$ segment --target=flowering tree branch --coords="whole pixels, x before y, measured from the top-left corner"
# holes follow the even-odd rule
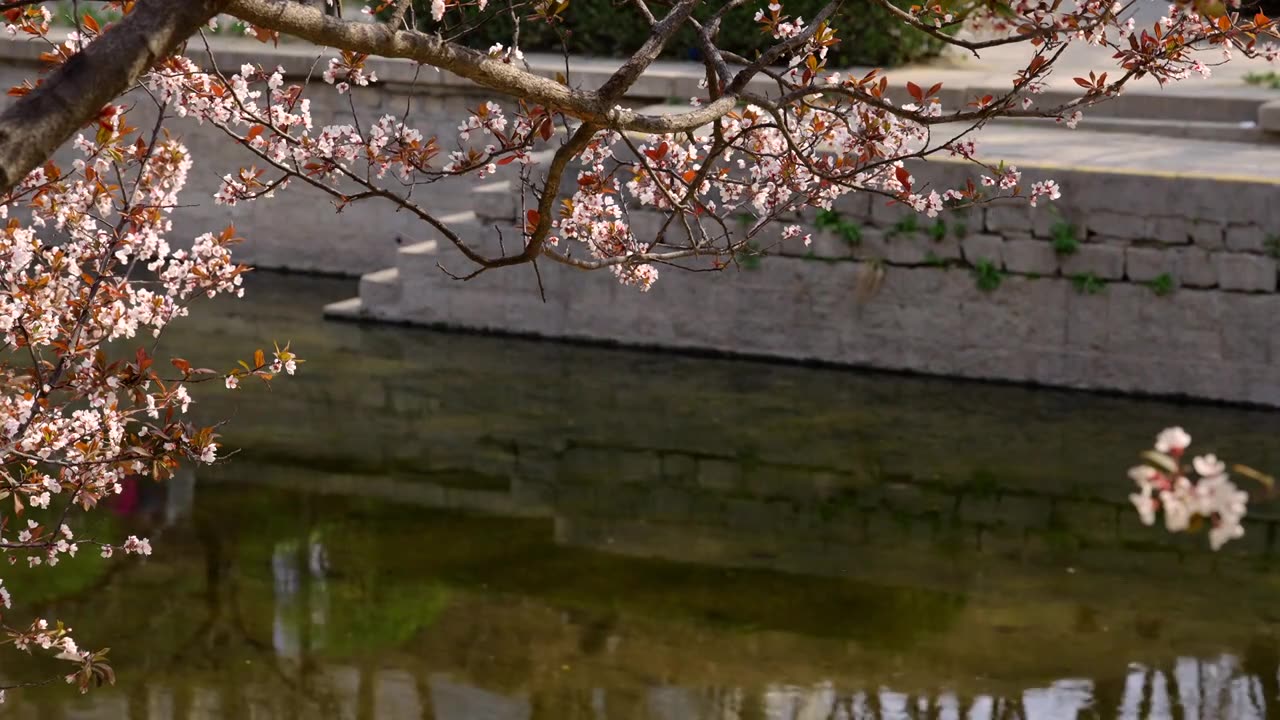
[[[0,114],[0,193],[7,192],[30,172],[45,162],[52,153],[117,97],[130,88],[161,58],[167,56],[223,8],[224,0],[139,0],[133,12],[95,41],[74,54],[39,85]]]
[[[1143,463],[1130,469],[1129,476],[1137,486],[1137,492],[1129,495],[1142,523],[1149,526],[1154,524],[1158,513],[1162,514],[1166,529],[1171,533],[1190,532],[1206,529],[1210,546],[1215,552],[1232,540],[1243,537],[1245,533],[1242,523],[1250,497],[1232,481],[1226,464],[1212,453],[1193,457],[1189,465],[1184,462],[1192,438],[1180,427],[1171,427],[1158,434],[1153,449],[1142,453]],[[1274,479],[1247,466],[1235,465],[1232,469],[1238,474],[1257,482],[1269,496],[1275,489]]]
[[[390,202],[444,236],[475,267],[458,278],[546,259],[584,270],[606,269],[625,285],[648,290],[662,266],[706,273],[727,267],[756,244],[802,238],[800,224],[774,225],[855,192],[873,193],[927,214],[1014,197],[1034,204],[1060,195],[1052,179],[1024,186],[1017,168],[979,160],[975,131],[1004,117],[1051,117],[1073,127],[1084,111],[1145,76],[1166,84],[1209,71],[1203,57],[1274,56],[1275,23],[1266,17],[1185,1],[1147,29],[1120,19],[1126,6],[1107,0],[999,0],[900,7],[879,0],[897,21],[975,53],[999,45],[1027,44],[1026,61],[1011,73],[1009,89],[944,107],[941,83],[898,87],[879,69],[859,76],[827,69],[828,51],[838,43],[840,0],[829,0],[808,22],[769,0],[630,0],[624,5],[650,32],[597,89],[575,87],[569,77],[546,78],[527,69],[516,37],[483,50],[467,46],[469,32],[498,15],[557,28],[570,4],[557,0],[431,0],[428,32],[420,31],[409,0],[379,0],[369,10],[379,22],[357,22],[292,0],[103,0],[123,17],[103,28],[87,14],[64,39],[50,37],[50,12],[37,2],[0,3],[7,30],[45,44],[46,76],[8,90],[16,99],[0,120],[0,298],[0,502],[0,557],[48,568],[83,547],[148,556],[148,538],[85,538],[76,527],[79,516],[114,496],[129,477],[166,478],[184,463],[212,463],[219,457],[218,425],[200,427],[186,419],[194,386],[218,380],[230,391],[244,382],[293,375],[301,361],[288,346],[253,353],[236,368],[212,370],[175,357],[163,374],[146,345],[109,355],[108,347],[158,335],[199,297],[238,292],[245,268],[232,260],[236,229],[218,227],[171,248],[172,212],[195,162],[174,131],[189,122],[208,124],[255,160],[223,176],[214,203],[265,202],[298,182],[328,194],[337,210],[375,197]],[[1185,436],[1169,430],[1134,478],[1140,488],[1132,500],[1146,523],[1162,510],[1171,531],[1208,522],[1214,548],[1240,535],[1245,500],[1212,455],[1193,459],[1194,483],[1180,460]],[[401,115],[369,116],[356,93],[376,81],[372,57],[399,58],[444,70],[504,98],[471,107],[448,133],[413,126],[412,98]],[[509,249],[500,227],[497,253],[461,236],[423,196],[434,183],[480,181],[507,172],[521,205]],[[209,45],[200,59],[184,44],[219,12],[237,16],[263,42],[285,35],[317,44],[320,79],[294,82],[265,61],[223,70]],[[691,30],[702,53],[704,84],[687,105],[663,115],[624,107],[626,96],[681,29]],[[0,583],[0,641],[28,651],[40,648],[76,665],[67,678],[82,689],[113,678],[103,652],[79,649],[66,626],[37,617],[12,623],[10,590]],[[1114,66],[1074,79],[1077,95],[1052,105],[1037,100],[1072,43],[1103,48]],[[934,188],[917,181],[906,163],[942,155],[968,162],[974,175],[958,187]],[[751,13],[768,46],[752,59],[722,47],[722,22],[735,12]],[[118,96],[132,89],[156,103],[157,121],[145,131],[130,127]],[[317,93],[345,94],[351,117],[321,127],[311,118],[310,99]],[[631,221],[638,210],[661,215],[657,233],[643,234]],[[75,163],[61,168],[48,158],[74,134]],[[959,29],[985,31],[990,39],[952,36]]]
[[[1084,109],[1118,95],[1130,80],[1150,75],[1163,82],[1178,80],[1206,67],[1196,54],[1208,50],[1260,55],[1259,36],[1275,34],[1274,24],[1266,17],[1208,16],[1187,5],[1147,31],[1119,21],[1124,5],[1094,0],[1069,11],[1037,0],[1017,0],[995,10],[976,5],[955,16],[934,5],[890,12],[903,22],[974,52],[998,45],[1025,43],[1033,50],[1004,95],[974,98],[967,106],[943,110],[937,85],[926,89],[908,83],[909,102],[903,102],[881,73],[849,78],[825,70],[827,49],[839,41],[832,22],[842,2],[828,1],[809,22],[787,16],[780,2],[756,11],[759,27],[777,41],[752,61],[717,46],[724,16],[751,3],[743,0],[720,3],[708,18],[695,19],[700,0],[678,0],[659,18],[644,0],[629,3],[651,30],[648,37],[597,90],[585,89],[527,71],[516,49],[497,46],[484,53],[443,36],[387,24],[345,21],[288,0],[229,0],[227,11],[265,31],[294,36],[343,50],[326,79],[340,88],[369,81],[362,64],[370,56],[408,59],[444,70],[525,103],[535,112],[573,129],[552,153],[553,163],[536,181],[522,173],[522,185],[538,202],[523,215],[525,239],[519,252],[489,258],[444,229],[441,233],[482,270],[530,261],[542,256],[583,269],[612,268],[621,280],[647,288],[657,274],[651,264],[693,257],[731,258],[751,244],[770,222],[811,205],[825,209],[841,194],[860,191],[882,194],[926,213],[1010,197],[1057,197],[1057,184],[1048,180],[1023,189],[1017,169],[977,162],[973,131],[1000,116],[1054,118],[1074,126]],[[706,64],[706,99],[694,98],[693,107],[658,116],[627,109],[620,101],[679,28],[693,27]],[[1064,49],[1075,41],[1114,49],[1120,71],[1076,79],[1083,93],[1053,107],[1035,104]],[[902,161],[943,152],[973,162],[982,175],[964,187],[936,190],[917,187]],[[460,127],[464,148],[473,130],[504,141],[488,151],[448,165],[445,173],[492,175],[491,164],[479,160],[517,150],[495,105]],[[635,238],[626,220],[628,203],[668,213],[658,238]],[[433,19],[440,24],[464,9],[486,11],[487,0],[434,0]],[[524,4],[531,20],[554,24],[564,6],[540,0]],[[963,23],[996,31],[994,40],[967,40],[940,31]],[[362,195],[390,198],[405,208],[417,207],[402,193],[367,179]],[[756,220],[746,233],[731,234],[726,217],[749,203]],[[560,181],[570,160],[578,164],[579,192],[560,198]],[[414,173],[434,182],[438,174],[415,166],[400,182],[411,188]],[[666,232],[674,224],[686,228],[684,243],[674,243]],[[585,244],[586,258],[559,242],[565,237]],[[350,182],[349,163],[339,161],[332,175]],[[764,93],[752,84],[763,76],[776,87]],[[273,140],[268,136],[255,150],[270,155]],[[539,144],[526,133],[519,144],[521,151]],[[417,213],[440,231],[439,222],[420,207]],[[933,129],[963,128],[937,139]],[[331,184],[331,195],[355,197]],[[635,173],[628,183],[618,179],[622,171]],[[368,167],[378,177],[389,165]],[[614,153],[620,143],[631,158]],[[630,136],[648,136],[637,145]],[[347,142],[369,143],[347,135]]]

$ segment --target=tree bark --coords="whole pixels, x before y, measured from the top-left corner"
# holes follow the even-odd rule
[[[132,12],[51,73],[39,87],[15,102],[0,116],[0,193],[6,193],[46,160],[79,129],[95,118],[102,108],[133,86],[157,60],[169,54],[225,7],[226,0],[139,0]]]

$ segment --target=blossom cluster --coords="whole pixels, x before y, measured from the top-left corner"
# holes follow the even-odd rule
[[[194,385],[211,380],[253,378],[267,381],[281,373],[293,374],[301,360],[285,346],[269,361],[261,351],[238,368],[220,372],[173,357],[161,368],[150,350],[170,323],[186,316],[196,299],[243,293],[242,278],[248,268],[233,261],[231,250],[241,240],[231,227],[192,238],[173,238],[172,215],[195,164],[188,147],[158,123],[142,131],[130,126],[125,105],[104,106],[86,130],[71,141],[76,157],[65,167],[50,161],[27,175],[0,199],[0,334],[6,349],[0,360],[0,507],[0,559],[34,568],[52,568],[90,546],[106,559],[118,553],[147,557],[153,552],[149,539],[131,535],[124,539],[88,536],[79,530],[83,515],[122,492],[127,477],[167,478],[182,464],[209,464],[218,460],[220,445],[215,428],[190,421]],[[43,650],[78,666],[66,679],[83,689],[112,678],[104,653],[78,648],[69,628],[45,617],[16,623],[15,601],[22,599],[22,588],[0,584],[0,641],[25,651]],[[61,64],[100,33],[95,23],[44,56],[50,68]],[[5,14],[11,26],[41,38],[48,30],[47,17],[26,8],[17,15]],[[20,96],[34,87],[28,83],[9,91]],[[127,354],[119,346],[140,343]]]
[[[533,164],[532,146],[551,138],[551,116],[545,109],[521,105],[511,114],[494,102],[482,102],[459,127],[453,150],[447,152],[447,162],[435,161],[444,151],[439,140],[389,113],[367,123],[355,117],[351,123],[316,126],[312,120],[310,100],[303,96],[303,86],[285,84],[284,70],[245,65],[230,76],[203,70],[188,57],[170,57],[158,65],[146,78],[156,96],[173,106],[177,115],[212,124],[259,156],[265,167],[249,167],[225,176],[215,201],[228,205],[273,195],[297,178],[329,190],[346,203],[360,193],[349,189],[353,184],[378,195],[371,184],[389,174],[401,184],[401,190],[468,173],[482,180],[509,163]],[[366,70],[367,55],[347,52],[331,60],[322,78],[341,92],[376,81],[376,74]]]
[[[1153,450],[1144,453],[1145,463],[1131,468],[1128,474],[1139,489],[1129,497],[1144,525],[1154,525],[1158,513],[1162,513],[1165,527],[1170,533],[1197,529],[1202,525],[1208,525],[1208,537],[1211,548],[1216,551],[1231,540],[1244,536],[1242,521],[1247,511],[1249,496],[1247,492],[1240,490],[1230,478],[1225,464],[1213,454],[1194,456],[1189,467],[1183,464],[1192,438],[1179,426],[1163,430],[1157,437]]]

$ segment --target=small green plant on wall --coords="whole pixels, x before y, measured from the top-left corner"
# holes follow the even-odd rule
[[[750,242],[747,247],[736,254],[736,258],[741,267],[745,270],[758,270],[761,266],[764,253],[760,247],[754,242]]]
[[[1079,293],[1087,295],[1093,295],[1102,292],[1106,286],[1106,281],[1091,272],[1074,275],[1071,278],[1072,284]]]
[[[1070,223],[1060,218],[1050,226],[1050,233],[1053,250],[1060,256],[1068,256],[1077,252],[1079,245],[1077,237],[1077,228]]]
[[[1280,234],[1273,234],[1268,235],[1265,241],[1265,249],[1268,255],[1273,258],[1280,258]]]
[[[1273,71],[1263,72],[1249,72],[1244,77],[1244,82],[1251,85],[1270,88],[1271,89],[1280,89],[1280,75]]]
[[[1003,274],[997,266],[990,260],[984,259],[978,261],[974,266],[973,270],[975,278],[975,283],[979,290],[986,292],[990,292],[996,290],[1001,285],[1003,278]]]
[[[830,231],[835,234],[849,246],[856,246],[862,242],[862,231],[859,224],[843,217],[839,212],[830,210],[822,210],[817,213],[814,224],[818,229]]]
[[[890,238],[896,235],[903,234],[908,234],[916,232],[920,229],[918,217],[915,213],[904,216],[893,225],[886,234],[886,238]]]
[[[1172,276],[1168,273],[1163,273],[1158,276],[1147,283],[1148,286],[1155,295],[1163,297],[1172,293],[1176,287]]]

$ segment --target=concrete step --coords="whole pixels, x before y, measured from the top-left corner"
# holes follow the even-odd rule
[[[427,239],[400,248],[397,254],[398,279],[403,279],[420,275],[425,272],[440,273],[437,263],[446,260],[458,267],[450,267],[451,271],[460,273],[471,272],[466,266],[471,264],[456,248],[451,241],[437,233],[434,229],[424,225],[425,229],[430,233]],[[466,212],[440,217],[440,221],[467,243],[481,252],[497,252],[496,234],[492,230],[486,231],[491,225],[483,222],[474,212]],[[489,242],[489,235],[493,235],[493,242]]]
[[[984,161],[1010,161],[1021,167],[1041,167],[1163,176],[1176,175],[1202,178],[1280,182],[1280,136],[1260,132],[1255,125],[1179,120],[1162,121],[1087,116],[1076,130],[1052,121],[1019,121],[1008,119],[993,122],[970,136],[978,142],[978,154]],[[940,139],[966,131],[969,126],[962,124],[934,125],[933,136]],[[643,109],[647,112],[678,112],[684,109],[676,105],[656,105]],[[1178,141],[1163,140],[1176,137]]]
[[[488,222],[515,221],[519,212],[519,198],[516,196],[518,181],[503,180],[475,187],[472,195],[474,203],[473,210],[476,215]]]
[[[1145,136],[1245,143],[1280,143],[1280,133],[1270,132],[1259,126],[1259,118],[1266,100],[1255,98],[1221,98],[1201,101],[1191,98],[1179,98],[1176,102],[1166,98],[1149,97],[1146,104],[1150,109],[1145,113],[1140,110],[1145,106],[1140,102],[1127,102],[1134,99],[1123,95],[1126,106],[1114,109],[1110,102],[1089,109],[1077,129],[1091,132],[1140,134]],[[992,124],[1026,126],[1040,129],[1071,131],[1069,127],[1053,119],[1029,118],[1001,118]],[[689,106],[664,103],[643,107],[640,112],[653,115],[672,114],[689,111]]]
[[[374,317],[393,317],[398,315],[402,296],[402,286],[398,267],[392,267],[363,275],[359,282],[359,295],[363,303],[365,314]]]
[[[1073,131],[1058,126],[994,123],[977,133],[978,155],[985,161],[1005,160],[1019,166],[1088,171],[1101,171],[1134,175],[1194,177],[1222,181],[1280,182],[1280,143],[1232,142],[1218,139],[1184,138],[1172,141],[1158,139],[1145,132],[1098,132],[1080,128]],[[934,127],[936,135],[958,129],[945,125]]]
[[[1189,83],[1173,86],[1164,91],[1146,88],[1132,89],[1117,97],[1085,110],[1086,117],[1100,117],[1135,120],[1141,119],[1171,121],[1236,123],[1257,121],[1259,107],[1276,97],[1274,93],[1244,85],[1237,87],[1206,87]],[[1056,107],[1080,98],[1079,88],[1064,90],[1052,89],[1034,97],[1035,107],[1046,108]],[[1008,91],[1008,86],[970,89],[954,103],[943,98],[944,107],[956,107],[987,94],[999,96]]]
[[[1077,130],[1098,133],[1126,133],[1146,136],[1239,143],[1272,144],[1280,143],[1280,134],[1264,131],[1255,121],[1221,122],[1186,120],[1169,120],[1086,116],[1079,124]],[[1053,119],[1008,118],[996,121],[996,124],[1028,127],[1040,129],[1071,130]]]
[[[323,311],[324,316],[331,319],[352,320],[359,320],[364,318],[362,311],[362,302],[359,297],[355,297],[331,303],[324,306]]]

